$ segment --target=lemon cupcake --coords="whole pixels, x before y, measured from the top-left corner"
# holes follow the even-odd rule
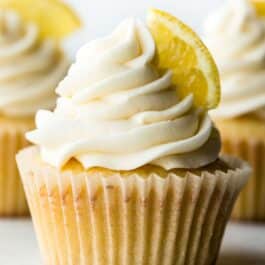
[[[38,22],[28,21],[25,17],[25,12],[29,12],[21,7],[15,5],[15,1],[2,1],[0,4],[0,146],[1,150],[0,155],[0,216],[5,216],[26,215],[29,213],[16,165],[15,158],[16,152],[28,144],[24,136],[25,132],[34,128],[34,115],[39,108],[51,109],[55,106],[56,98],[54,91],[59,82],[65,75],[70,63],[55,39],[47,39]],[[6,2],[14,4],[14,9],[10,6],[5,4]],[[39,11],[35,8],[35,17]],[[35,5],[39,2],[35,0]]]
[[[45,264],[99,264],[183,264],[210,265],[215,264],[224,230],[234,202],[249,174],[249,168],[243,161],[232,158],[219,157],[220,145],[219,135],[207,113],[207,107],[218,104],[219,85],[216,67],[209,53],[197,36],[185,25],[175,18],[161,11],[151,10],[148,19],[149,29],[138,20],[129,19],[120,24],[110,36],[88,43],[78,52],[76,62],[56,90],[60,96],[55,111],[39,111],[36,117],[37,129],[28,133],[27,138],[36,145],[23,150],[18,154],[17,159],[31,211],[43,258]]]
[[[220,106],[212,114],[221,133],[223,142],[223,152],[236,155],[248,161],[253,168],[253,176],[237,201],[235,209],[232,216],[237,219],[265,221],[265,113],[265,20],[261,11],[265,9],[265,1],[255,1],[251,2],[246,0],[228,1],[228,3],[222,9],[207,20],[206,25],[206,41],[217,61],[221,72],[222,90],[222,100]]]

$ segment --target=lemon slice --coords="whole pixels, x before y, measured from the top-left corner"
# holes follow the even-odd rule
[[[183,98],[190,94],[193,94],[195,106],[205,109],[215,108],[218,104],[220,100],[220,81],[218,71],[215,63],[209,51],[197,35],[187,26],[179,20],[166,12],[155,9],[151,9],[148,14],[147,20],[148,26],[156,43],[157,51],[156,57],[154,62],[162,71],[164,70],[171,69],[173,73],[173,83],[176,85],[182,99]]]
[[[5,9],[12,10],[18,12],[21,17],[26,21],[35,23],[39,27],[40,33],[40,38],[53,38],[58,40],[63,38],[73,32],[81,26],[81,22],[77,15],[65,4],[59,0],[0,0],[0,9]]]
[[[258,15],[262,17],[265,17],[265,1],[263,0],[252,0],[252,2],[255,8]]]

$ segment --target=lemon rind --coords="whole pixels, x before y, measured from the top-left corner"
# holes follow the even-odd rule
[[[209,109],[212,109],[218,106],[221,97],[220,88],[220,81],[218,69],[214,60],[204,43],[200,40],[195,32],[181,21],[165,12],[157,9],[152,8],[148,13],[147,19],[148,23],[152,24],[158,18],[165,25],[170,29],[172,33],[178,36],[182,40],[190,46],[195,48],[198,64],[198,68],[203,72],[208,84],[208,91],[214,91],[214,93],[207,93],[206,105],[202,107]]]

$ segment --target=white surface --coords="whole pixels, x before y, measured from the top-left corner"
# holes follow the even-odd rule
[[[222,248],[220,259],[218,265],[265,265],[265,224],[261,225],[245,224],[229,224],[228,228],[227,228]]]
[[[248,225],[230,224],[227,230],[223,245],[222,252],[218,265],[265,265],[265,225],[260,225],[256,226],[252,225]],[[0,265],[39,265],[41,264],[36,240],[34,234],[31,221],[22,219],[17,221],[7,220],[0,220]]]
[[[0,222],[0,265],[41,265],[38,248],[33,229],[31,221],[27,219],[12,220],[2,219]]]

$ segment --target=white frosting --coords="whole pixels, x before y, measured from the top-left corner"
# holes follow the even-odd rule
[[[53,108],[56,101],[56,97],[54,90],[62,78],[66,73],[69,63],[67,59],[60,53],[54,42],[46,40],[40,43],[38,37],[39,36],[37,27],[32,24],[26,24],[22,22],[20,18],[16,13],[9,11],[0,11],[0,114],[17,117],[26,116],[33,116],[39,108]]]
[[[86,45],[78,52],[76,63],[71,67],[68,75],[60,84],[57,90],[60,96],[57,103],[57,107],[54,112],[44,111],[39,111],[36,117],[37,129],[27,134],[27,138],[32,142],[40,146],[41,153],[43,160],[57,167],[63,166],[69,159],[74,158],[81,162],[85,168],[98,166],[116,170],[131,170],[147,164],[158,165],[166,169],[177,168],[197,168],[208,164],[217,159],[220,148],[219,134],[214,127],[207,113],[203,113],[193,108],[193,99],[191,95],[179,101],[177,90],[171,83],[171,72],[160,75],[151,63],[155,54],[155,45],[152,37],[147,28],[141,22],[129,19],[121,24],[109,37],[91,42]]]
[[[205,24],[206,30],[206,42],[216,59],[220,70],[222,83],[222,100],[220,106],[212,114],[218,117],[230,118],[257,111],[261,108],[265,108],[265,20],[257,16],[256,12],[248,0],[230,0],[221,10],[209,17]]]

